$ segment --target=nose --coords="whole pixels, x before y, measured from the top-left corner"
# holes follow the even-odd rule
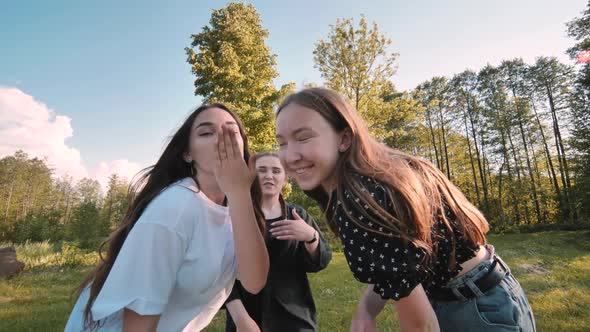
[[[291,145],[287,145],[284,149],[280,151],[280,155],[284,162],[287,166],[296,162],[300,160],[301,159],[301,155],[294,145],[292,143]]]

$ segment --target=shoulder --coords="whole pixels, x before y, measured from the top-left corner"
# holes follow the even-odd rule
[[[353,172],[351,175],[351,180],[349,185],[344,185],[340,195],[336,195],[336,204],[341,205],[339,204],[348,203],[347,205],[355,206],[358,208],[368,208],[367,204],[369,201],[373,201],[383,207],[387,206],[388,198],[388,193],[389,191],[386,185],[372,176],[360,174],[360,173]]]
[[[145,223],[158,224],[175,230],[186,229],[187,224],[192,225],[194,221],[203,217],[204,205],[203,200],[197,192],[195,186],[192,190],[188,184],[193,180],[186,178],[170,185],[161,191],[147,206],[139,218],[138,223]]]

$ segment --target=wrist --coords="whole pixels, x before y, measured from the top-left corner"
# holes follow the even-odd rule
[[[306,244],[312,244],[318,240],[318,234],[316,230],[314,228],[313,231],[309,237],[308,235],[308,237],[305,241]]]

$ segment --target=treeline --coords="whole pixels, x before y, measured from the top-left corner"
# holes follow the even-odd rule
[[[324,81],[320,84],[342,92],[359,111],[375,137],[388,145],[428,159],[446,174],[485,214],[495,230],[514,228],[571,227],[588,222],[590,215],[590,62],[574,66],[560,62],[557,58],[541,56],[529,64],[518,58],[445,77],[433,77],[410,91],[398,91],[394,84],[397,54],[390,51],[392,41],[380,32],[377,23],[369,24],[362,15],[359,20],[341,19],[331,25],[328,35],[316,42],[313,54],[315,65]],[[195,77],[195,93],[208,102],[222,102],[237,112],[245,124],[251,145],[257,151],[273,149],[274,143],[274,109],[284,96],[295,89],[294,82],[275,88],[274,81],[278,76],[276,57],[266,43],[268,34],[254,6],[243,3],[230,3],[225,7],[213,11],[209,24],[193,35],[190,45],[185,48],[188,64]],[[0,160],[0,241],[75,240],[83,246],[93,246],[120,221],[127,206],[127,184],[115,175],[110,178],[107,192],[103,195],[97,182],[90,179],[83,179],[75,183],[68,177],[57,178],[44,160],[30,157],[21,151]],[[590,1],[582,16],[566,23],[567,33],[577,42],[566,52],[579,60],[585,52],[590,52]],[[316,219],[323,219],[319,208],[294,185],[289,199],[307,208]]]
[[[127,196],[128,183],[114,174],[110,176],[106,193],[102,192],[100,184],[96,180],[85,178],[75,182],[68,176],[56,177],[45,159],[31,158],[24,152],[18,151],[13,155],[0,159],[0,241],[21,242],[28,241],[60,241],[64,240],[77,242],[80,247],[95,248],[110,232],[112,227],[120,221],[128,206]]]

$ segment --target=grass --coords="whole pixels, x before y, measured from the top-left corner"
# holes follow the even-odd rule
[[[542,233],[491,235],[488,239],[510,266],[526,292],[536,317],[538,331],[587,331],[590,324],[590,240],[590,231],[567,232],[563,231],[540,232]],[[13,279],[0,281],[0,331],[62,331],[74,301],[70,296],[72,290],[96,261],[95,253],[86,253],[73,247],[52,245],[48,243],[19,245],[17,251],[18,257],[27,264],[25,271]],[[348,331],[350,320],[364,286],[353,279],[342,254],[336,254],[328,269],[310,276],[318,311],[320,331]],[[399,331],[394,309],[390,304],[378,318],[378,331]],[[206,331],[223,331],[225,313],[220,312]]]

